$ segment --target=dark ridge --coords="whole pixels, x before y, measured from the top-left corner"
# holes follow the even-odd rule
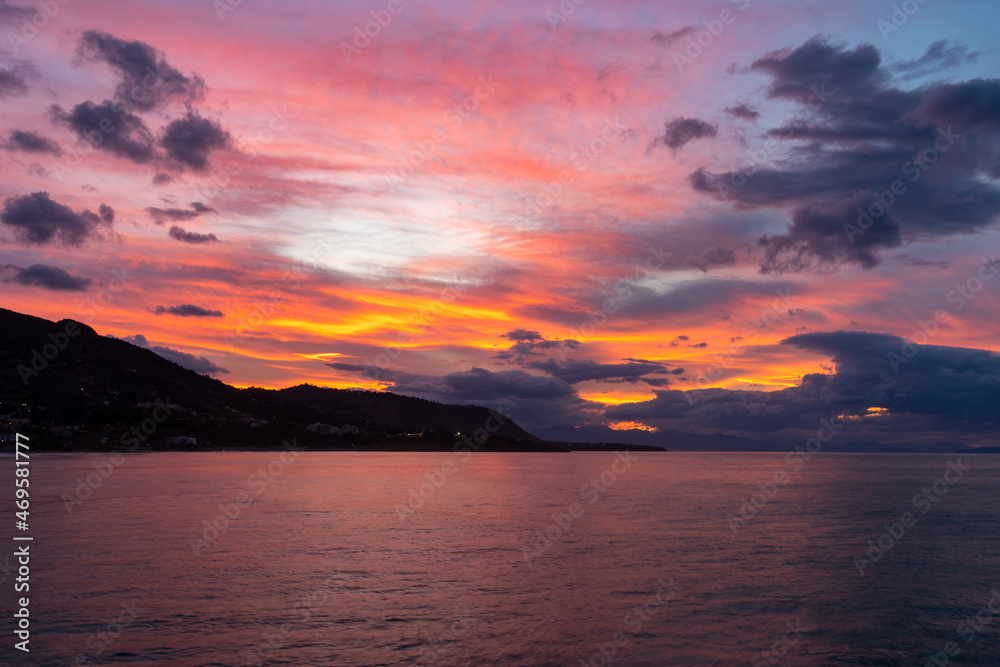
[[[293,440],[311,450],[451,451],[457,447],[473,451],[569,451],[564,444],[546,442],[523,430],[511,419],[475,405],[450,405],[384,392],[333,389],[304,385],[278,390],[255,388],[239,389],[188,369],[125,341],[97,334],[90,326],[68,319],[54,322],[0,308],[0,432],[8,436],[15,431],[30,435],[33,451],[217,449],[279,449]],[[340,434],[325,433],[323,427],[309,429],[315,424],[349,428]],[[170,415],[155,405],[169,400]],[[144,420],[148,429],[156,425],[152,433],[142,433]],[[176,442],[177,437],[194,438],[194,442]]]

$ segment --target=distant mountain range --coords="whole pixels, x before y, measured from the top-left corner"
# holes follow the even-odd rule
[[[613,443],[629,443],[636,445],[667,448],[673,451],[719,452],[726,451],[750,452],[789,451],[803,442],[785,438],[765,441],[717,433],[711,434],[701,434],[670,430],[647,431],[635,429],[627,430],[614,430],[604,426],[589,425],[578,427],[551,427],[536,430],[536,434],[547,440]],[[1000,447],[985,447],[971,448],[960,442],[910,443],[885,443],[874,441],[845,440],[827,443],[822,451],[829,453],[1000,453]]]

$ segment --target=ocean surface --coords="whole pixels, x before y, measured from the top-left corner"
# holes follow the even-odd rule
[[[696,665],[1000,665],[1000,456],[820,454],[808,460],[781,454],[608,452],[560,454],[341,453],[267,453],[142,453],[111,460],[108,455],[32,455],[30,530],[15,531],[13,460],[2,456],[4,533],[30,535],[30,655],[13,650],[14,546],[1,558],[5,638],[0,660],[7,665],[390,665],[633,666]]]

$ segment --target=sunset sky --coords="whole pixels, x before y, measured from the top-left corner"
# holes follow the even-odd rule
[[[71,317],[237,386],[285,387],[303,383],[388,390],[450,403],[480,403],[511,413],[528,429],[587,424],[742,434],[815,430],[819,415],[844,415],[869,437],[987,442],[1000,413],[1000,279],[993,281],[1000,230],[1000,58],[995,35],[1000,6],[993,2],[786,2],[755,0],[715,2],[386,2],[92,2],[51,0],[50,16],[0,2],[0,270],[5,308],[54,320]]]

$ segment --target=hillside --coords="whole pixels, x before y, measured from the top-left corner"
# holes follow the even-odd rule
[[[101,336],[84,324],[67,320],[54,322],[0,308],[0,413],[4,432],[18,429],[42,435],[40,447],[58,450],[119,448],[129,430],[145,422],[149,428],[157,401],[169,401],[170,413],[146,439],[153,449],[171,448],[165,440],[176,436],[195,437],[195,444],[173,445],[179,448],[280,447],[282,441],[296,438],[299,443],[315,449],[451,449],[459,434],[466,436],[487,425],[494,429],[482,450],[526,450],[565,451],[566,447],[542,441],[503,416],[495,418],[485,408],[473,405],[455,406],[383,392],[331,389],[305,385],[279,390],[235,388],[218,380],[192,372],[148,350],[114,338]],[[306,428],[316,423],[338,427],[355,426],[359,431],[336,436]]]

